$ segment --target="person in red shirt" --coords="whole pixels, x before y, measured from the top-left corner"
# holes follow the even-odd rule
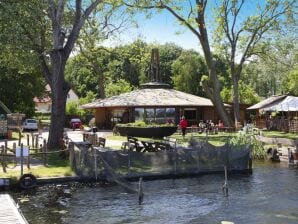
[[[186,130],[186,129],[188,125],[187,120],[186,121],[185,116],[182,116],[181,121],[180,119],[180,124],[179,124],[181,128],[182,132],[183,140],[185,138]]]

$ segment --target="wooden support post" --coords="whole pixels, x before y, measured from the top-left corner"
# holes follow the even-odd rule
[[[48,165],[47,164],[47,144],[45,139],[44,138],[43,151],[43,156],[44,166]]]
[[[28,151],[27,164],[27,168],[30,169],[30,148],[28,145]]]
[[[18,146],[22,145],[21,144],[21,138],[22,134],[20,128],[18,131]]]
[[[227,171],[227,166],[224,166],[225,180],[225,181],[222,188],[224,193],[224,197],[225,195],[227,198],[228,194],[228,186]]]
[[[32,145],[31,145],[33,149],[34,145],[34,134],[32,132],[31,137],[31,141]],[[29,145],[28,146],[29,148]]]
[[[39,143],[39,136],[37,135],[35,135],[35,152],[37,152],[37,150]]]
[[[6,167],[5,158],[6,160],[5,156],[4,151],[5,153],[4,147],[2,144],[1,149],[1,156],[2,154],[1,162],[3,170],[4,173],[8,172],[6,171]]]
[[[21,163],[21,176],[23,176],[23,143],[21,143],[20,151],[21,161],[20,159]]]
[[[16,152],[16,143],[14,141],[13,146],[13,148],[12,149],[15,154]]]
[[[38,136],[39,135],[35,135],[35,147],[37,150],[38,146],[38,139],[39,141]]]
[[[139,205],[142,204],[144,195],[143,192],[143,181],[142,177],[139,178],[138,191],[138,201]]]
[[[8,148],[8,144],[6,139],[4,143],[5,145],[5,150],[9,149]]]
[[[28,147],[30,143],[29,140],[29,134],[26,135],[27,139],[27,145]]]
[[[69,152],[69,156],[70,166],[72,170],[76,172],[77,171],[75,159],[74,148],[74,144],[73,142],[69,142],[68,147]]]

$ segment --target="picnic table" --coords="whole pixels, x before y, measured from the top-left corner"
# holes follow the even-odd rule
[[[176,147],[176,141],[164,140],[163,142],[150,140],[143,140],[139,141],[137,138],[128,136],[128,140],[127,142],[123,142],[122,147],[124,150],[127,148],[131,151],[142,152],[155,152],[165,150],[169,150]],[[175,145],[173,147],[171,144],[171,143]]]

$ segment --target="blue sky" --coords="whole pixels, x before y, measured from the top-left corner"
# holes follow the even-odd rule
[[[138,15],[137,19],[138,21],[138,28],[130,28],[124,32],[119,35],[119,37],[114,40],[110,40],[108,45],[117,45],[125,43],[129,43],[139,38],[140,38],[149,43],[158,43],[163,44],[167,42],[172,42],[186,49],[192,49],[199,50],[199,43],[197,37],[187,29],[179,25],[174,17],[167,12],[161,12],[163,13],[154,14],[150,19],[146,19],[144,15]],[[176,33],[179,32],[179,34]]]
[[[110,40],[108,41],[108,45],[113,46],[126,43],[130,43],[139,38],[144,40],[149,43],[158,43],[163,44],[167,42],[172,42],[186,49],[193,49],[200,52],[200,47],[198,38],[187,28],[182,27],[184,26],[179,25],[176,18],[168,12],[164,10],[163,12],[159,13],[152,13],[152,17],[147,20],[143,14],[139,14],[136,18],[138,22],[139,28],[131,28],[127,31],[123,33],[114,41]],[[240,19],[240,21],[243,20],[250,14],[256,13],[256,4],[260,3],[263,7],[264,5],[263,1],[259,0],[248,0],[246,4],[244,5]],[[206,10],[206,15],[208,19],[212,19],[212,12],[211,8],[214,6],[214,2],[215,1],[211,0],[209,6]],[[208,29],[209,35],[211,41],[211,35],[210,29]]]

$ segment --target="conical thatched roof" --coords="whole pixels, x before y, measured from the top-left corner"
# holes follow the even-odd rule
[[[141,89],[135,90],[134,91],[103,99],[99,99],[91,103],[86,104],[81,107],[87,109],[92,109],[102,107],[146,107],[151,106],[155,107],[158,106],[165,107],[188,106],[186,107],[193,106],[213,106],[212,101],[206,98],[197,96],[179,91],[173,89],[165,88],[145,88]]]

